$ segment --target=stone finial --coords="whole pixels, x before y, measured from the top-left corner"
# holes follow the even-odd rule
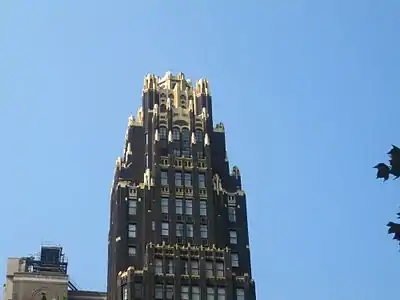
[[[124,155],[125,161],[126,162],[128,162],[129,155],[133,154],[132,153],[131,144],[132,143],[128,142],[127,146],[126,146]]]
[[[173,131],[169,130],[168,135],[168,142],[171,143],[173,142],[173,139],[172,132]]]
[[[181,80],[185,80],[185,77],[184,73],[180,72],[177,74],[178,79]]]
[[[144,90],[152,89],[156,89],[157,87],[158,79],[154,74],[150,74],[150,73],[146,75],[144,79]]]
[[[205,107],[202,108],[201,118],[204,120],[206,120],[208,116],[207,111]]]
[[[236,166],[235,165],[232,169],[231,175],[236,177],[237,178],[241,176],[240,173],[240,171],[238,167]]]
[[[211,145],[210,144],[210,140],[208,134],[209,133],[205,133],[204,141],[204,145],[207,146]]]
[[[191,142],[192,144],[196,144],[196,137],[194,132],[192,132],[191,137]]]
[[[210,89],[208,80],[207,80],[203,78],[203,79],[198,80],[196,83],[196,90],[197,94],[210,95]]]
[[[144,186],[147,186],[149,190],[150,190],[152,183],[151,173],[150,169],[146,169],[145,173],[144,174]]]
[[[128,143],[126,152],[129,154],[132,154],[131,144],[129,141]]]
[[[143,123],[143,109],[141,106],[138,110],[137,114],[137,118],[139,123]]]
[[[116,160],[116,169],[121,169],[122,165],[122,158],[120,157],[119,156]]]
[[[159,141],[159,133],[157,128],[155,131],[155,141]]]
[[[224,126],[222,122],[221,122],[217,124],[216,123],[215,131],[218,132],[224,132]]]
[[[189,101],[189,111],[194,111],[194,106],[193,101],[191,98]]]
[[[167,110],[171,110],[171,101],[170,97],[168,97],[166,103],[166,108]]]
[[[128,126],[130,127],[134,125],[135,121],[135,119],[133,115],[130,115],[129,119],[128,120]]]

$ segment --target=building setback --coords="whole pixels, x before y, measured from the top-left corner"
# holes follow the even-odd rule
[[[255,285],[252,279],[246,203],[246,196],[242,188],[240,171],[236,166],[230,170],[226,150],[226,137],[222,123],[213,126],[212,100],[208,80],[202,79],[196,82],[194,89],[181,72],[174,76],[169,72],[162,78],[150,74],[145,77],[142,95],[142,107],[138,110],[137,117],[130,116],[125,139],[123,157],[117,158],[110,202],[110,227],[108,241],[108,300],[155,299],[196,300],[256,300]]]

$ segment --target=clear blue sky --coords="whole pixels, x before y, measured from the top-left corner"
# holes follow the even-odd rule
[[[400,4],[398,0],[375,1],[359,0],[322,1],[318,0],[240,1],[22,1],[14,0],[0,2],[0,202],[2,238],[0,248],[0,277],[3,282],[6,257],[25,255],[39,250],[42,240],[63,244],[70,260],[70,274],[81,288],[105,290],[109,199],[109,195],[116,156],[121,154],[128,116],[139,107],[144,74],[150,72],[162,75],[169,70],[175,73],[181,71],[194,80],[204,76],[210,79],[214,102],[214,121],[224,121],[227,134],[229,160],[240,167],[248,200],[252,256],[258,299],[291,300],[354,300],[399,299],[400,254],[396,245],[386,234],[385,222],[395,217],[400,195],[399,182],[381,183],[375,180],[373,164],[386,159],[385,152],[400,139],[391,129],[397,127],[400,108],[399,76],[400,62]]]

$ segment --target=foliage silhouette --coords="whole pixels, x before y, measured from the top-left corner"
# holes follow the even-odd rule
[[[383,179],[383,181],[387,181],[392,176],[394,180],[400,177],[400,148],[392,144],[392,149],[387,153],[389,156],[389,165],[383,163],[379,163],[373,167],[377,169],[376,179]],[[400,245],[400,224],[392,222],[390,222],[386,225],[389,227],[388,234],[393,234],[393,239],[398,241]],[[400,213],[397,213],[398,219],[400,219]]]

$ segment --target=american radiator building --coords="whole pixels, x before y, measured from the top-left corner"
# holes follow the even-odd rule
[[[168,71],[163,78],[150,74],[145,77],[141,104],[136,117],[130,116],[125,137],[123,156],[117,158],[110,202],[110,225],[108,241],[108,300],[156,299],[193,300],[256,300],[255,285],[252,278],[245,192],[242,190],[241,175],[237,167],[230,168],[226,150],[226,137],[222,123],[213,126],[212,100],[208,81],[202,78],[193,85],[181,72],[174,76]]]

